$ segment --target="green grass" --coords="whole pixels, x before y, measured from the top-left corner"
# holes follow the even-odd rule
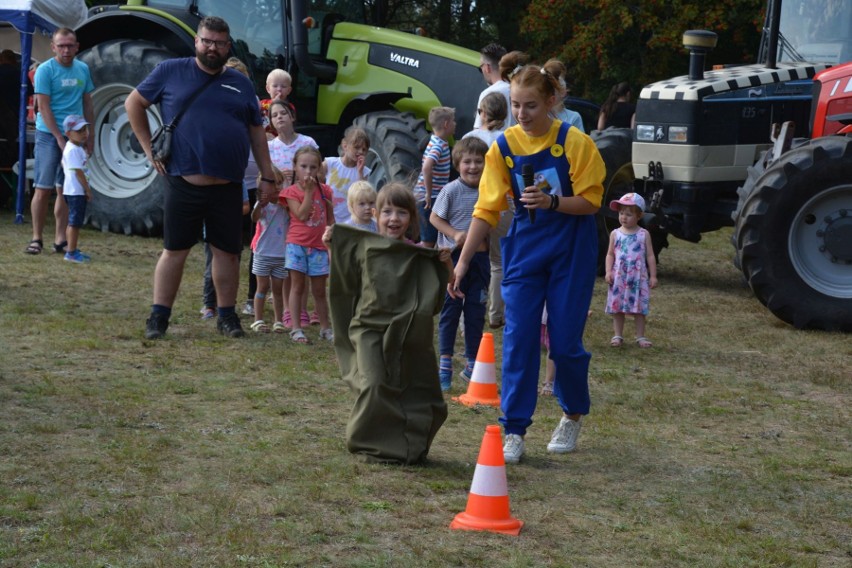
[[[647,331],[655,348],[640,351],[629,340],[621,350],[608,348],[612,322],[603,314],[604,286],[599,280],[585,340],[591,353],[592,412],[585,421],[577,453],[551,457],[544,448],[560,414],[554,399],[542,399],[527,437],[526,461],[507,470],[513,515],[526,523],[519,537],[448,530],[449,521],[464,508],[484,428],[499,418],[498,409],[451,406],[448,420],[437,436],[426,467],[366,465],[346,453],[344,433],[352,398],[339,376],[331,346],[317,341],[307,348],[275,334],[229,341],[215,333],[215,323],[199,320],[202,262],[200,247],[190,257],[167,339],[147,342],[142,335],[160,241],[84,230],[80,246],[94,257],[91,266],[70,265],[54,254],[24,255],[30,226],[15,226],[5,210],[0,237],[0,566],[217,566],[260,567],[303,566],[566,566],[847,567],[852,556],[852,437],[850,427],[852,341],[848,335],[797,331],[777,320],[754,299],[730,263],[729,231],[708,235],[700,245],[676,242],[663,253]]]

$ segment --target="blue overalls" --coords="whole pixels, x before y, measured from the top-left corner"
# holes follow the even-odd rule
[[[596,277],[597,239],[594,215],[571,215],[537,208],[535,223],[530,222],[528,212],[518,200],[524,186],[521,173],[523,164],[532,163],[535,174],[535,183],[545,192],[565,196],[573,196],[569,172],[570,166],[564,154],[564,146],[570,125],[562,123],[554,146],[529,156],[513,155],[503,135],[498,138],[497,143],[509,170],[516,206],[512,225],[506,237],[501,240],[504,276],[501,288],[506,305],[503,347],[501,421],[507,434],[524,435],[536,407],[540,357],[540,322],[545,300],[547,304],[551,357],[556,367],[554,391],[565,414],[588,414],[590,406],[588,370],[591,355],[583,348],[582,337]]]

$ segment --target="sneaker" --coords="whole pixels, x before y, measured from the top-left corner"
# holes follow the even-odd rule
[[[459,374],[460,378],[466,383],[470,382],[472,375],[473,368],[473,364],[467,363],[465,367]]]
[[[91,260],[89,256],[84,254],[78,249],[77,250],[65,253],[63,260],[76,263],[86,263]]]
[[[165,315],[152,312],[150,316],[146,321],[145,339],[158,339],[163,337],[169,325],[169,319]]]
[[[244,332],[241,326],[239,318],[235,313],[233,313],[226,316],[217,318],[217,328],[224,336],[236,338],[244,336]]]
[[[249,300],[247,300],[242,309],[242,314],[247,315],[251,315],[251,316],[255,315],[253,303],[253,301]]]
[[[568,453],[574,451],[581,427],[581,420],[575,421],[571,420],[563,415],[559,424],[554,431],[550,442],[547,447],[547,451],[551,453]]]
[[[211,319],[216,316],[216,309],[208,307],[205,307],[200,310],[202,320],[207,320]]]
[[[507,464],[509,463],[514,464],[519,462],[524,453],[525,446],[523,437],[516,434],[507,434],[503,448],[504,460]]]

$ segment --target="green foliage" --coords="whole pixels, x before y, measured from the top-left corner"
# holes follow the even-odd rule
[[[727,63],[746,63],[755,60],[763,18],[765,0],[717,0],[711,3],[693,0],[532,0],[520,24],[521,37],[527,41],[529,51],[540,61],[554,56],[562,59],[573,72],[573,94],[603,100],[613,84],[626,80],[636,87],[668,77],[685,74],[688,69],[688,56],[681,43],[683,32],[690,29],[706,29],[719,34],[718,46],[708,57],[708,65]]]

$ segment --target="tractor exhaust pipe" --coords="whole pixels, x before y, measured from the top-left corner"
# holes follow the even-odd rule
[[[717,34],[706,30],[687,30],[683,36],[683,45],[690,51],[689,76],[689,80],[703,80],[706,55],[709,52],[717,45]]]

